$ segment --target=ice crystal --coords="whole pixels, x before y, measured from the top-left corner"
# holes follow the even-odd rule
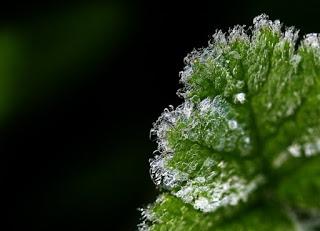
[[[246,98],[244,97],[246,97],[245,93],[237,93],[234,97],[234,102],[237,103],[243,104],[245,102]]]

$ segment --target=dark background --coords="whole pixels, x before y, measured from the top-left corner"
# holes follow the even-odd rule
[[[320,1],[267,1],[243,0],[235,2],[222,1],[195,1],[191,3],[168,1],[90,1],[84,3],[48,1],[44,3],[24,1],[2,4],[0,10],[0,138],[2,190],[6,195],[2,197],[5,216],[4,230],[135,230],[140,216],[136,208],[144,206],[155,199],[157,193],[148,173],[148,160],[156,146],[148,137],[152,123],[169,104],[178,105],[181,101],[175,94],[178,87],[178,73],[183,67],[183,57],[195,47],[205,46],[216,29],[226,30],[236,24],[250,25],[254,16],[265,12],[272,19],[279,19],[289,26],[294,25],[301,30],[301,34],[320,31]]]

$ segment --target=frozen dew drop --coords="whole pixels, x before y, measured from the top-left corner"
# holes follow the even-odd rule
[[[310,33],[312,34],[308,34],[305,36],[305,40],[304,41],[306,45],[314,48],[320,48],[320,41],[319,36],[315,33]]]
[[[275,168],[279,168],[280,167],[288,160],[289,154],[286,152],[281,152],[273,161],[273,165]]]
[[[320,150],[320,139],[317,139],[315,143],[316,148],[319,153]]]
[[[199,183],[204,183],[206,179],[204,178],[206,177],[197,177],[196,176],[195,181]]]
[[[244,87],[245,83],[244,81],[240,81],[240,80],[236,82],[236,85],[237,89],[242,89]]]
[[[210,205],[208,199],[204,197],[199,197],[195,202],[194,207],[197,209],[199,209],[205,212],[211,211],[210,210]]]
[[[212,159],[208,157],[204,162],[203,165],[205,167],[212,167],[215,163],[216,162]]]
[[[304,151],[306,156],[308,157],[314,155],[316,153],[316,149],[312,143],[308,143],[304,145]]]
[[[243,104],[246,100],[246,94],[244,93],[237,93],[236,95],[235,93],[234,99],[234,103],[238,103]]]
[[[228,123],[229,128],[232,130],[237,129],[238,125],[237,121],[235,120],[229,120]]]
[[[295,144],[291,145],[288,149],[288,150],[291,155],[295,157],[299,157],[301,154],[301,148],[298,144]]]
[[[226,167],[226,163],[224,161],[220,161],[217,166],[222,169],[224,169]]]
[[[207,112],[212,105],[212,104],[209,98],[208,98],[204,99],[204,100],[200,102],[199,107],[200,112],[205,113]]]
[[[245,137],[244,140],[245,143],[248,144],[250,143],[250,137]]]
[[[291,61],[295,68],[297,67],[301,60],[301,56],[297,54],[296,54],[292,56]]]

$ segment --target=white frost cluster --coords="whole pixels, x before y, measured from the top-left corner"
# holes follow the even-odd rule
[[[243,127],[243,123],[241,123],[234,117],[236,114],[228,102],[219,95],[212,99],[208,98],[203,100],[197,105],[187,102],[179,106],[174,111],[173,107],[166,109],[154,125],[151,133],[157,135],[158,149],[159,154],[150,159],[150,174],[153,180],[156,185],[168,189],[174,189],[184,182],[188,182],[187,184],[193,184],[192,181],[189,182],[188,175],[176,169],[169,168],[167,163],[171,160],[175,152],[174,147],[169,146],[167,134],[175,126],[178,121],[185,121],[187,126],[181,130],[180,139],[187,140],[200,144],[207,148],[217,151],[231,152],[239,148],[238,153],[243,156],[250,154],[252,146],[248,132]],[[191,152],[185,155],[193,155]],[[218,166],[223,165],[222,161]],[[216,184],[211,187],[218,187]],[[198,178],[197,181],[204,178]],[[182,191],[179,193],[187,193]]]
[[[281,34],[281,26],[282,26],[279,20],[274,20],[276,21],[269,20],[268,16],[266,14],[262,14],[254,18],[253,22],[254,26],[254,30],[253,34],[258,31],[262,28],[269,27],[273,32]]]
[[[215,97],[213,98],[215,99],[206,98],[203,100],[197,105],[198,109],[202,115],[209,114],[216,114],[222,117],[227,117],[227,112],[228,114],[227,108],[224,106],[228,103],[219,95]]]
[[[199,189],[204,189],[203,193],[210,192],[208,197],[201,196],[197,198],[194,202],[194,208],[198,209],[204,212],[212,212],[221,207],[230,206],[235,206],[241,201],[246,202],[249,195],[261,185],[264,180],[264,178],[260,175],[253,180],[248,182],[242,178],[235,176],[230,177],[226,182],[221,182],[217,181],[216,183],[217,185],[213,189],[208,187],[208,192],[205,187]]]
[[[157,186],[161,186],[166,189],[172,189],[180,185],[180,184],[188,179],[188,174],[182,172],[175,169],[172,169],[166,166],[167,162],[171,158],[170,154],[162,154],[160,155],[156,155],[154,158],[150,159],[150,174],[153,181]]]
[[[294,143],[292,144],[285,150],[280,153],[273,162],[274,167],[278,168],[279,167],[283,165],[290,157],[296,158],[303,157],[301,156],[309,157],[320,154],[320,138],[317,138],[313,140],[315,141],[310,142],[306,142],[301,144],[299,143]]]
[[[150,133],[156,136],[158,145],[158,151],[161,153],[174,153],[173,147],[170,146],[167,135],[170,130],[174,128],[178,121],[182,122],[186,125],[180,131],[180,140],[187,140],[201,144],[216,151],[222,151],[231,152],[237,149],[240,151],[239,155],[247,155],[252,151],[252,146],[249,132],[244,123],[238,120],[237,113],[230,103],[228,103],[222,96],[218,95],[212,99],[207,97],[197,104],[194,104],[188,101],[179,106],[174,111],[173,107],[167,109],[166,108],[155,124]]]
[[[158,151],[160,151],[160,153],[164,152],[172,152],[172,150],[169,146],[168,141],[166,137],[167,133],[176,123],[179,119],[187,119],[190,117],[194,107],[194,104],[188,101],[179,106],[174,110],[173,106],[170,105],[169,108],[166,108],[157,121],[153,124],[153,128],[151,129],[150,134],[151,136],[155,136],[158,146]]]
[[[237,129],[238,125],[237,121],[235,120],[229,120],[228,123],[230,129],[232,130]]]
[[[260,175],[256,176],[254,179],[248,180],[233,173],[231,169],[228,170],[228,163],[223,161],[217,162],[213,159],[207,158],[203,163],[198,176],[193,179],[189,178],[188,174],[177,171],[164,166],[164,160],[162,156],[157,156],[151,163],[151,170],[154,180],[157,185],[161,185],[167,189],[173,190],[171,193],[181,199],[185,202],[192,205],[196,209],[198,209],[204,212],[212,212],[221,207],[237,205],[240,201],[246,201],[251,193],[264,182],[264,177]]]
[[[242,104],[245,103],[246,99],[246,94],[242,92],[240,93],[235,94],[234,99],[234,103],[238,103]]]
[[[303,42],[306,46],[310,46],[310,47],[319,49],[320,47],[320,38],[319,34],[313,33],[305,35]]]
[[[312,33],[304,36],[304,38],[301,43],[302,43],[306,49],[310,48],[310,49],[314,54],[315,52],[315,59],[317,59],[319,63],[320,61],[320,34]]]
[[[219,30],[213,35],[208,47],[196,50],[194,50],[184,58],[185,66],[184,70],[180,72],[180,81],[185,87],[177,93],[182,97],[187,98],[188,94],[192,88],[189,83],[189,79],[193,76],[195,68],[195,64],[198,63],[206,64],[210,65],[210,61],[212,61],[221,68],[222,68],[225,75],[225,79],[227,82],[226,89],[231,89],[244,90],[242,85],[237,86],[237,82],[242,80],[238,80],[236,68],[230,69],[227,64],[225,67],[224,63],[228,63],[231,61],[223,55],[227,52],[234,59],[241,61],[241,55],[236,51],[231,51],[229,45],[236,40],[240,40],[246,43],[250,43],[253,48],[255,45],[255,40],[259,40],[262,28],[269,28],[274,33],[282,37],[278,45],[279,47],[284,46],[288,41],[293,47],[298,37],[298,32],[294,27],[287,28],[283,34],[281,30],[282,25],[279,20],[271,21],[266,14],[262,14],[262,15],[255,17],[253,21],[253,27],[248,27],[251,35],[247,35],[245,26],[238,25],[230,29],[227,34]],[[315,34],[311,34],[306,36],[304,43],[315,47],[319,45],[319,36]],[[233,96],[233,102],[243,104],[245,101],[245,93],[241,92]],[[299,56],[293,58],[292,62],[296,68],[299,61]],[[223,96],[230,96],[227,90]],[[216,82],[213,78],[211,82]]]
[[[190,127],[186,128],[186,132],[189,140],[199,143],[201,143],[207,147],[219,152],[221,151],[232,152],[239,148],[239,155],[249,155],[252,149],[252,145],[250,142],[250,138],[249,131],[245,127],[244,123],[238,120],[235,112],[228,102],[219,95],[212,99],[206,98],[199,103],[197,107],[203,119],[199,119],[193,122]]]
[[[218,173],[213,171],[209,176],[199,176],[189,181],[176,192],[174,192],[174,195],[180,198],[185,202],[190,204],[196,209],[198,209],[204,212],[213,212],[221,207],[229,206],[233,206],[237,205],[241,201],[246,201],[251,193],[259,186],[264,182],[264,178],[260,175],[253,179],[254,180],[249,181],[237,175],[231,174],[226,177],[225,172]],[[222,167],[226,164],[223,161]]]
[[[140,211],[141,215],[141,222],[142,223],[138,224],[138,230],[141,231],[149,231],[150,229],[147,223],[153,220],[154,220],[154,215],[151,209],[150,210],[150,206],[146,207],[148,208],[139,208],[138,210]]]

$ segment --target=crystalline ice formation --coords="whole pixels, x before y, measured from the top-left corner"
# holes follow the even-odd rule
[[[167,189],[172,190],[173,195],[177,196],[187,203],[193,205],[195,209],[198,209],[204,212],[212,212],[221,207],[230,205],[232,206],[236,205],[241,201],[246,201],[250,193],[263,183],[264,178],[260,175],[256,176],[251,172],[246,171],[244,166],[242,167],[234,163],[228,163],[219,159],[219,156],[214,159],[206,156],[211,153],[209,150],[205,150],[198,145],[194,145],[190,147],[190,152],[177,152],[177,156],[168,158],[167,155],[157,156],[150,162],[151,166],[151,174],[155,184]],[[238,176],[238,173],[245,173],[246,177]],[[182,161],[189,161],[182,167]],[[171,165],[176,163],[176,169]],[[189,153],[195,155],[189,157]],[[250,165],[254,165],[253,161]],[[170,166],[170,161],[172,162]]]
[[[313,34],[308,34],[305,36],[304,43],[309,46],[315,48],[320,48],[320,36],[318,34],[312,33]]]
[[[180,188],[180,190],[172,194],[180,198],[184,201],[193,205],[195,209],[198,209],[204,212],[212,212],[222,207],[229,206],[233,206],[237,205],[241,201],[247,201],[248,195],[263,183],[263,177],[259,176],[251,181],[249,182],[242,178],[235,175],[231,175],[226,179],[221,175],[214,178],[209,176],[209,179],[199,183],[199,179],[196,179],[188,181],[187,184]]]
[[[165,109],[164,111],[158,119],[153,125],[153,129],[151,129],[151,135],[155,135],[157,139],[158,146],[158,150],[161,152],[170,152],[171,150],[169,146],[168,141],[166,136],[168,131],[174,127],[179,119],[189,119],[190,116],[192,112],[194,106],[193,103],[189,102],[185,102],[174,110],[171,106],[170,109]]]
[[[238,93],[236,94],[235,94],[234,98],[234,102],[237,103],[243,104],[245,102],[246,98],[244,97],[246,97],[245,93]]]
[[[150,161],[150,173],[155,184],[167,192],[166,200],[185,205],[182,209],[192,209],[199,222],[203,220],[209,221],[205,215],[219,213],[220,209],[240,207],[242,203],[250,200],[257,190],[267,184],[269,171],[277,171],[282,168],[291,169],[297,168],[295,160],[317,158],[320,152],[320,93],[320,38],[318,34],[308,34],[297,44],[298,32],[294,27],[284,28],[278,20],[272,21],[265,15],[260,15],[254,19],[252,27],[236,26],[227,33],[218,30],[209,42],[208,47],[192,51],[184,60],[186,66],[180,73],[180,81],[184,87],[177,94],[186,101],[175,109],[171,106],[165,110],[154,124],[151,134],[155,136],[158,144],[158,153]],[[147,220],[157,222],[151,213],[143,212]],[[293,206],[299,206],[302,199],[299,197]],[[175,224],[186,220],[169,220]],[[296,199],[289,192],[290,198]],[[215,222],[210,220],[210,227]],[[161,206],[165,203],[155,203]],[[161,213],[162,218],[167,213]],[[143,227],[149,227],[145,222]],[[290,180],[288,184],[292,188]],[[178,208],[176,212],[181,212]]]
[[[153,181],[156,185],[160,186],[160,185],[166,189],[170,189],[174,188],[183,182],[187,180],[188,176],[188,175],[175,169],[172,169],[166,166],[168,160],[169,161],[171,157],[167,154],[168,155],[158,155],[156,156],[152,159],[150,159],[150,174]]]
[[[273,162],[273,165],[278,168],[288,161],[292,158],[307,157],[311,157],[320,154],[320,140],[319,136],[320,134],[318,130],[316,129],[308,129],[308,132],[305,134],[300,134],[300,136],[291,144],[283,150],[277,155],[276,156]]]
[[[228,152],[236,151],[242,155],[246,155],[250,153],[253,145],[250,142],[250,133],[244,121],[238,121],[241,119],[231,105],[220,96],[217,96],[213,99],[207,98],[203,100],[196,106],[192,102],[185,103],[173,110],[166,109],[154,125],[152,133],[157,135],[158,148],[160,152],[173,152],[175,146],[176,144],[185,140],[189,140],[203,145],[214,150]],[[170,137],[174,137],[174,139],[170,139]]]

